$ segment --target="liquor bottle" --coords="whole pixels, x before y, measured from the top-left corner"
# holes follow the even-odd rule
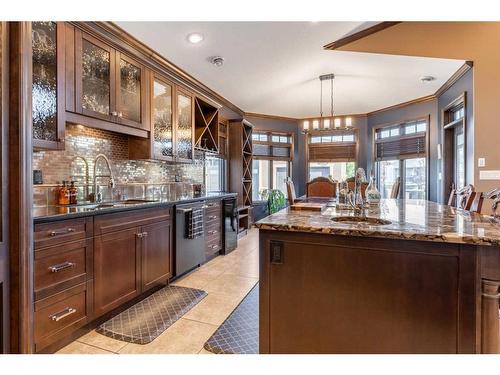
[[[69,200],[69,191],[67,187],[66,186],[66,181],[63,181],[63,186],[59,189],[58,204],[63,205],[67,205],[70,203]]]
[[[69,203],[73,205],[73,204],[77,204],[77,189],[75,186],[75,182],[71,180],[71,184],[69,190]]]
[[[375,177],[373,171],[372,172],[370,178],[370,182],[367,188],[366,189],[366,194],[367,202],[368,202],[370,206],[375,206],[379,205],[381,197],[381,195],[376,186]]]

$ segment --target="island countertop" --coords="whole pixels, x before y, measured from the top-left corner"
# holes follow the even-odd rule
[[[500,245],[500,224],[490,216],[471,213],[467,211],[425,200],[406,200],[382,199],[379,207],[366,209],[363,215],[356,214],[351,210],[338,210],[333,203],[322,212],[304,211],[294,211],[289,208],[284,209],[259,221],[255,224],[259,229],[268,230],[331,234],[337,235],[387,238],[454,243],[461,243],[481,245]],[[390,224],[371,224],[364,222],[335,222],[331,218],[347,216],[364,216],[370,218],[388,220]]]

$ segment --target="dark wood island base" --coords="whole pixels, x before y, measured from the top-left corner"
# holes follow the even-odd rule
[[[360,237],[278,230],[260,228],[260,353],[500,353],[499,325],[500,247],[455,243]]]

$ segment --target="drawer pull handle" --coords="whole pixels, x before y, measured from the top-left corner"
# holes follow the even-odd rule
[[[212,235],[218,233],[218,231],[216,230],[211,230],[207,232],[209,233],[207,234]]]
[[[218,245],[212,245],[211,248],[214,249],[218,248],[220,246]]]
[[[75,313],[76,313],[77,310],[73,308],[69,308],[69,307],[64,310],[60,312],[50,316],[50,319],[53,321],[57,322]]]
[[[139,238],[142,238],[143,237],[143,233],[138,233],[135,235]]]
[[[59,235],[61,235],[69,233],[75,232],[75,229],[73,228],[67,228],[65,229],[56,231],[52,231],[48,234],[52,237]]]
[[[214,216],[208,216],[208,219],[213,220],[213,219],[217,219],[217,216],[213,215]]]
[[[209,203],[208,206],[209,208],[214,207],[218,206],[217,205],[216,203]]]
[[[65,262],[63,263],[49,267],[49,270],[53,273],[57,273],[66,269],[72,268],[76,266],[76,263],[70,262]]]

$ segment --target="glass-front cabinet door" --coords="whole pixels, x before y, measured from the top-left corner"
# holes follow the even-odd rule
[[[64,129],[65,125],[64,116],[65,111],[64,106],[64,24],[56,22],[50,21],[46,22],[32,22],[32,101],[33,147],[43,149],[64,149]]]
[[[184,161],[193,161],[193,117],[194,119],[193,110],[194,109],[193,102],[193,96],[182,90],[177,89],[176,99],[177,97],[177,123],[175,139],[176,154],[177,160]]]
[[[143,100],[145,99],[145,74],[142,66],[118,51],[116,54],[117,68],[117,89],[116,96],[117,114],[122,124],[137,127],[142,127],[144,112]]]
[[[117,118],[117,113],[115,109],[115,80],[114,76],[115,70],[115,54],[113,49],[96,39],[83,33],[77,33],[76,38],[76,57],[75,61],[76,65],[76,111],[85,115],[107,120],[115,121]]]
[[[146,110],[146,72],[143,66],[117,50],[95,38],[79,31],[75,31],[75,94],[76,112],[84,115],[128,126],[149,130],[149,117]]]
[[[173,116],[173,86],[165,81],[157,77],[153,77],[152,82],[152,132],[151,136],[153,140],[153,149],[154,159],[165,160],[172,160],[174,156],[174,139]]]

